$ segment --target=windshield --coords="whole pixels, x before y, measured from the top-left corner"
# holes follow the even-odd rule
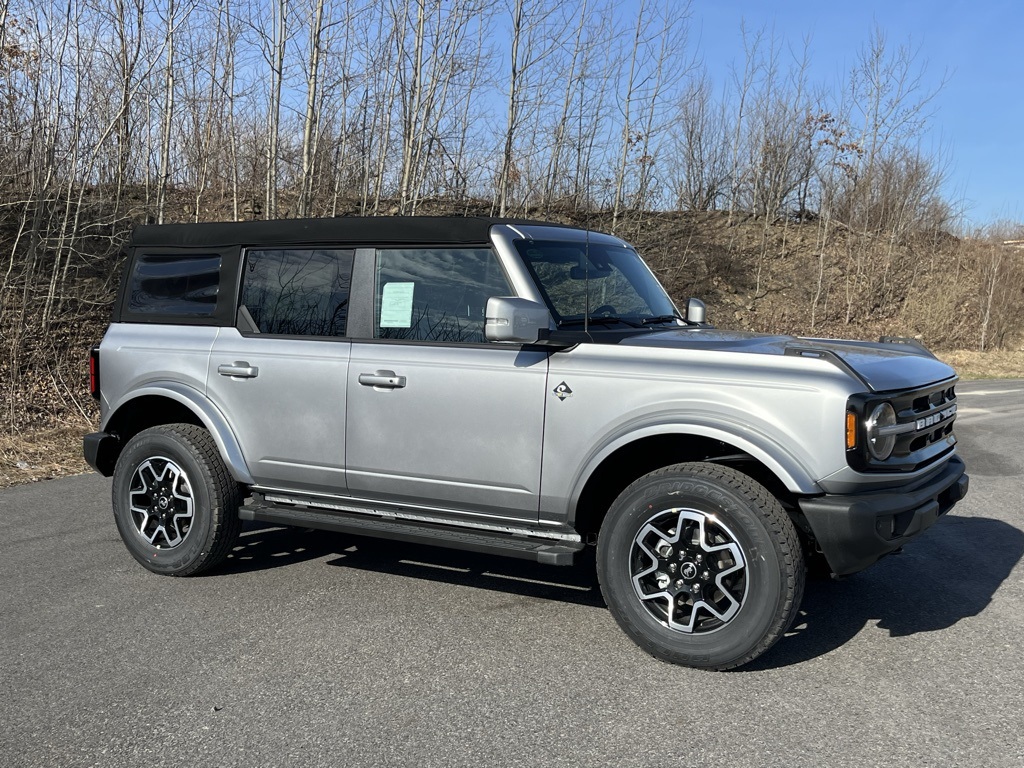
[[[616,319],[631,326],[659,320],[673,322],[678,313],[665,291],[635,251],[628,247],[613,244],[555,241],[517,240],[514,244],[540,288],[557,324],[561,326],[582,323],[589,312],[589,321],[601,325]]]

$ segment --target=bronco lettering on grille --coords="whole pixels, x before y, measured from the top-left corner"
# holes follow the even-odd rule
[[[955,416],[958,407],[955,404],[940,412],[916,420],[916,430],[919,431],[929,428]]]

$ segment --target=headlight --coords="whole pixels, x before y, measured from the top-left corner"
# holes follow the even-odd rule
[[[871,413],[866,423],[866,434],[868,451],[875,460],[884,461],[890,457],[896,444],[896,434],[885,434],[884,427],[891,427],[897,424],[896,414],[892,406],[888,402],[877,405]]]

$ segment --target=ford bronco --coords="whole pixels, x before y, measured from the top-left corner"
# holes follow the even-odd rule
[[[727,670],[751,661],[782,637],[799,609],[808,559],[818,559],[837,577],[859,571],[922,533],[967,493],[968,479],[955,447],[956,374],[921,346],[898,338],[871,343],[737,333],[710,327],[698,299],[677,307],[632,247],[615,236],[546,223],[499,219],[399,217],[138,226],[133,235],[111,325],[90,358],[92,393],[101,403],[101,430],[84,438],[85,458],[112,482],[114,520],[129,552],[151,572],[184,576],[210,569],[229,556],[244,520],[414,541],[565,566],[588,546],[596,546],[597,576],[607,605],[624,631],[650,654],[678,664]]]

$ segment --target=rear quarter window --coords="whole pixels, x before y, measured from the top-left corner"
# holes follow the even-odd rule
[[[136,257],[128,283],[127,312],[148,316],[163,315],[182,317],[212,317],[216,311],[220,282],[221,256],[216,254],[184,255],[161,254],[157,255],[143,254]]]

